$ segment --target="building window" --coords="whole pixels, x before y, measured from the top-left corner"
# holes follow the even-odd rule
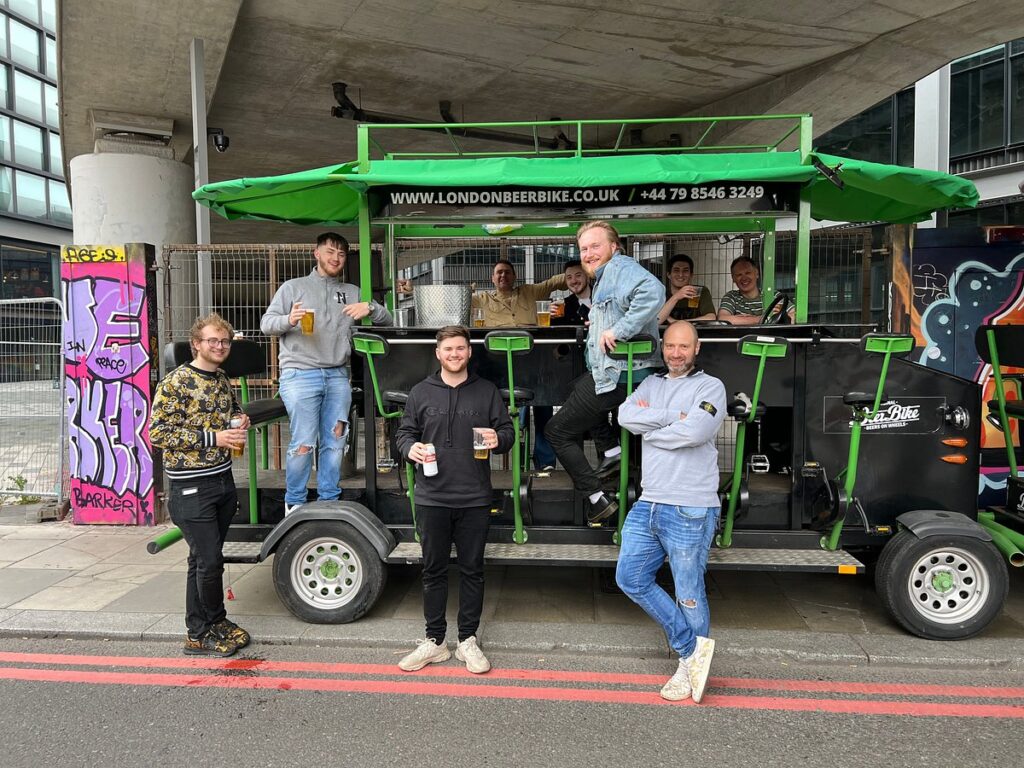
[[[7,0],[8,7],[14,12],[34,23],[39,23],[40,19],[40,15],[39,0]]]
[[[49,146],[49,169],[51,173],[57,174],[63,176],[63,167],[62,150],[59,135],[54,133],[50,132],[48,136]]]
[[[64,181],[58,181],[50,179],[48,180],[50,207],[50,218],[56,222],[69,225],[72,224],[72,213],[66,185]]]
[[[36,71],[40,70],[40,36],[39,32],[12,18],[8,20],[10,25],[10,56],[12,60]]]
[[[0,167],[0,212],[5,212],[9,213],[14,212],[12,186],[12,169],[5,167]]]
[[[0,116],[0,160],[8,162],[12,160],[11,151],[11,133],[10,118],[4,116]]]
[[[45,218],[47,214],[46,191],[46,180],[33,174],[16,170],[15,175],[17,212],[21,215],[36,218]]]
[[[56,33],[56,0],[42,0],[42,21],[43,27],[49,32]]]
[[[56,42],[53,38],[47,37],[45,39],[46,65],[46,70],[45,74],[56,80],[58,71],[57,60]]]
[[[58,90],[55,86],[48,84],[44,84],[43,89],[44,93],[46,122],[50,127],[55,129],[59,128]]]
[[[34,77],[18,71],[14,75],[15,109],[20,115],[39,121],[43,120],[42,82]]]
[[[913,165],[914,137],[914,89],[908,89],[885,100],[820,136],[815,144],[818,151],[877,163]]]
[[[956,158],[982,153],[987,153],[1024,142],[1024,38],[989,49],[953,62],[951,66],[951,85],[950,156]]]
[[[1024,40],[1017,40],[1010,44],[1009,81],[1010,143],[1012,144],[1024,142]]]
[[[55,283],[53,273],[53,253],[48,250],[4,244],[0,248],[0,278],[2,278],[2,299],[33,298],[55,297]]]
[[[7,26],[8,16],[0,14],[0,56],[7,57],[8,55],[8,28]]]
[[[5,64],[0,64],[0,108],[8,110],[10,102],[9,98],[10,82],[10,67]]]
[[[21,165],[43,170],[44,166],[43,133],[42,129],[14,119],[13,128],[14,161]]]

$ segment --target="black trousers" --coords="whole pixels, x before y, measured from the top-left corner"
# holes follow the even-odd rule
[[[545,433],[559,460],[572,479],[576,490],[589,495],[601,490],[601,482],[585,455],[582,442],[587,433],[593,433],[599,449],[603,450],[602,442],[607,443],[607,439],[597,439],[609,434],[608,413],[616,409],[626,398],[626,386],[621,384],[607,393],[596,394],[592,375],[588,373],[578,379],[563,405],[547,424]]]
[[[451,508],[416,504],[416,514],[423,554],[423,568],[422,577],[426,637],[440,644],[445,638],[447,626],[446,613],[448,594],[448,574],[452,543],[456,546],[458,568],[460,573],[459,588],[458,636],[460,642],[477,634],[483,605],[484,585],[484,552],[490,520],[490,507]]]
[[[190,637],[199,638],[216,623],[226,618],[223,582],[224,563],[222,550],[228,528],[237,508],[237,494],[231,471],[226,471],[217,475],[186,480],[170,480],[168,505],[171,519],[181,530],[189,549],[186,589],[186,626]]]

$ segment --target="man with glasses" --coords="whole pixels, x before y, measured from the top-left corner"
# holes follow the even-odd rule
[[[215,313],[195,320],[189,335],[194,360],[173,370],[158,384],[152,406],[150,438],[153,445],[163,449],[163,469],[169,481],[168,512],[189,546],[186,592],[186,639],[183,653],[190,655],[230,656],[250,642],[249,634],[227,619],[223,595],[223,545],[230,522],[237,509],[237,495],[231,471],[231,450],[243,447],[250,419],[242,413],[221,367],[229,354],[233,333],[230,325]],[[231,428],[231,419],[240,418],[240,427]]]
[[[374,325],[392,325],[392,317],[386,308],[374,301],[359,301],[359,287],[341,280],[349,248],[349,242],[340,234],[327,232],[318,237],[314,254],[316,266],[309,275],[290,280],[281,285],[261,320],[262,333],[280,338],[279,359],[281,369],[279,391],[289,416],[291,437],[287,452],[285,507],[286,515],[307,501],[307,486],[311,472],[313,450],[318,444],[317,487],[319,501],[337,500],[340,496],[341,461],[348,434],[351,399],[350,367],[351,335],[355,324],[369,316]]]

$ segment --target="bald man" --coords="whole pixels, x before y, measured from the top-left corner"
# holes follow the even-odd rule
[[[661,697],[674,701],[691,697],[698,703],[704,694],[715,643],[709,636],[709,614],[704,579],[708,555],[720,513],[718,455],[715,440],[725,415],[726,399],[724,383],[695,366],[700,344],[694,325],[682,319],[666,328],[662,342],[662,352],[668,372],[647,377],[618,410],[620,424],[634,434],[642,435],[642,494],[626,518],[616,572],[616,584],[663,628],[673,650],[680,654],[676,672],[661,690]],[[655,576],[667,557],[673,577],[675,599],[657,584]]]

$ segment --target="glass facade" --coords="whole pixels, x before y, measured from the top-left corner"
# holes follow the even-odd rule
[[[0,216],[11,216],[65,229],[71,229],[70,207],[65,183],[59,132],[60,118],[57,83],[56,0],[0,0]]]
[[[957,158],[1000,150],[1024,142],[1024,40],[1015,40],[954,61],[951,66],[950,91],[950,157]]]
[[[817,139],[815,146],[818,151],[866,161],[888,164],[913,165],[915,92],[912,88],[897,93],[822,135]]]

